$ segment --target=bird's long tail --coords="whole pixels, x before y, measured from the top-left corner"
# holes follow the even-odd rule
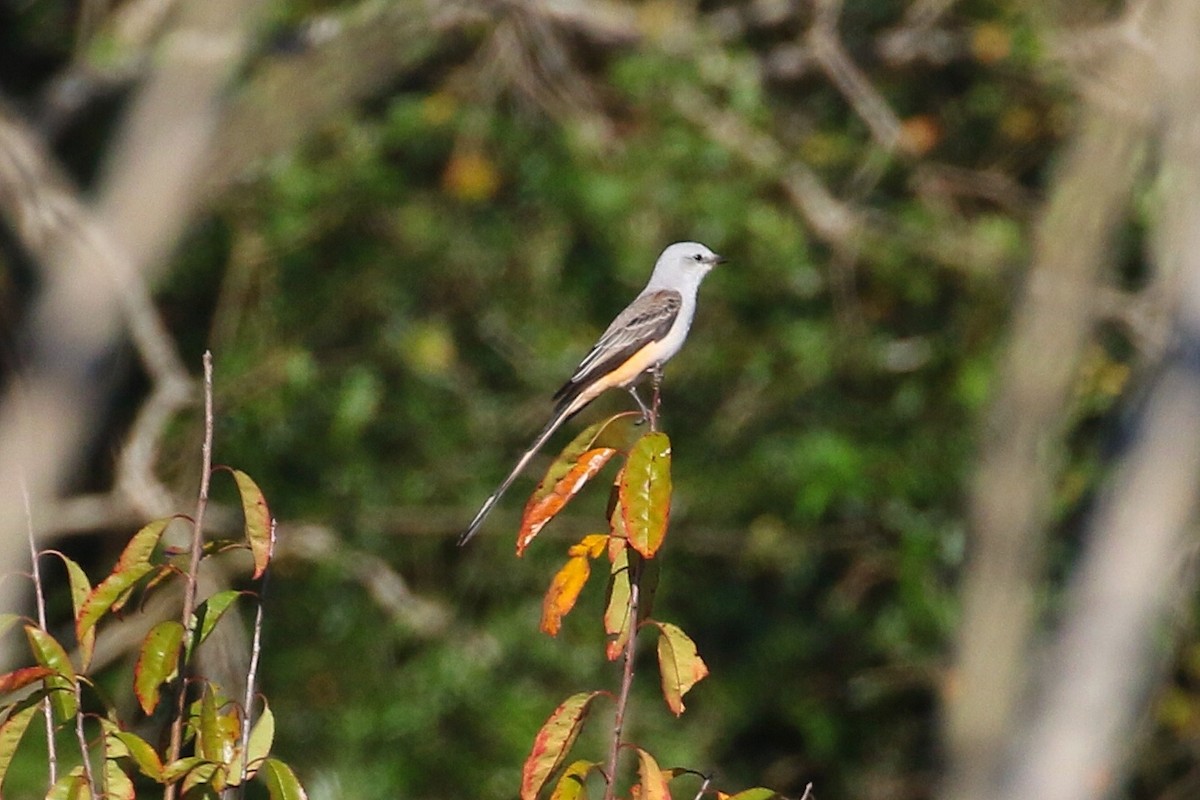
[[[469,525],[460,536],[457,542],[458,546],[463,546],[475,535],[490,512],[516,478],[545,443],[561,425],[577,411],[575,398],[570,398],[568,402],[562,403],[556,408],[552,417],[527,450],[522,454],[509,474],[492,494],[486,500]]]

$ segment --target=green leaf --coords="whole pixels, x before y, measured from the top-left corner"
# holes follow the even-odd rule
[[[293,771],[286,763],[274,758],[267,758],[259,773],[267,787],[271,800],[307,800],[307,795]]]
[[[756,787],[739,792],[733,795],[729,796],[727,800],[773,800],[780,797],[778,793],[769,789],[760,787]]]
[[[193,626],[194,633],[193,642],[189,644],[188,654],[189,658],[192,651],[206,640],[229,607],[243,592],[231,589],[215,593],[198,606],[193,615]]]
[[[249,757],[247,762],[246,777],[253,778],[264,760],[269,755],[273,742],[275,730],[275,723],[273,714],[264,700],[264,708],[259,717],[255,720],[249,737],[248,746]],[[232,762],[230,772],[230,784],[236,784],[241,782],[242,765],[242,754],[238,752]]]
[[[201,766],[209,763],[204,758],[197,756],[189,756],[179,759],[168,764],[164,765],[162,772],[162,783],[171,783],[177,781],[185,776],[195,769]]]
[[[217,689],[211,684],[206,683],[201,700],[197,741],[197,754],[212,762],[227,766],[233,759],[236,745],[240,737],[240,721],[232,708],[226,712],[221,709],[223,701],[218,695]]]
[[[152,746],[138,735],[128,731],[115,731],[108,734],[106,741],[109,748],[110,758],[123,757],[128,757],[145,776],[157,781],[163,781],[163,766],[158,754]]]
[[[657,648],[663,695],[669,708],[677,717],[684,712],[683,696],[698,682],[708,675],[708,669],[698,654],[694,643],[683,630],[673,624],[653,622],[661,630]]]
[[[134,673],[134,689],[140,706],[146,714],[152,714],[159,701],[159,687],[177,674],[180,648],[185,632],[183,625],[176,620],[166,620],[158,623],[150,629],[139,651]]]
[[[136,533],[124,550],[112,572],[97,586],[93,589],[77,615],[75,620],[77,638],[82,641],[85,635],[114,604],[131,590],[136,583],[153,569],[150,558],[163,532],[174,518],[165,518],[150,522]]]
[[[671,479],[670,475],[671,447],[669,438],[662,432],[651,432],[640,438],[631,449],[619,486],[619,503],[623,521],[631,546],[646,558],[653,558],[665,537],[669,520],[671,493]]]
[[[76,562],[60,552],[51,551],[61,559],[67,570],[72,600],[74,618],[78,618],[92,590],[90,582],[82,568]],[[86,671],[91,661],[95,644],[95,631],[93,627],[85,631],[78,639],[78,644],[81,656],[81,670]]]
[[[34,625],[25,625],[25,631],[35,659],[40,665],[49,669],[55,674],[44,677],[44,683],[49,695],[56,719],[61,722],[73,717],[77,710],[77,702],[74,689],[76,675],[66,652],[54,637]]]
[[[40,708],[40,703],[32,702],[25,707],[14,709],[0,725],[0,793],[2,793],[3,782],[14,755],[27,728],[34,715]]]
[[[132,781],[115,759],[107,758],[104,763],[103,771],[104,791],[104,800],[136,800],[136,791]]]
[[[260,578],[268,566],[271,556],[271,524],[270,513],[265,498],[257,485],[250,476],[236,468],[232,473],[240,494],[245,523],[245,534],[253,556],[254,566],[253,579]]]
[[[84,776],[82,766],[73,769],[58,780],[46,795],[46,800],[89,800],[93,797],[91,789]]]
[[[618,537],[612,537],[610,547],[611,569],[607,590],[606,605],[603,619],[605,631],[609,638],[606,647],[606,656],[610,661],[615,660],[625,651],[631,630],[630,625],[629,603],[631,598],[632,576],[629,559],[630,550],[626,544],[626,540]]]
[[[557,707],[535,736],[533,747],[523,767],[520,795],[521,800],[534,800],[550,776],[565,759],[581,730],[592,702],[599,692],[583,692],[571,696]]]
[[[228,771],[225,765],[205,761],[187,772],[182,784],[182,794],[186,797],[199,786],[206,786],[211,789],[214,794],[219,794],[225,787]]]
[[[590,772],[600,766],[597,762],[582,760],[577,760],[567,767],[558,781],[551,795],[550,800],[586,800],[587,796],[585,780]]]

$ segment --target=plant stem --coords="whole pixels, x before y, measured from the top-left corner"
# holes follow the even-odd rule
[[[99,796],[94,780],[87,740],[84,727],[84,715],[82,703],[82,681],[77,675],[74,682],[74,692],[76,703],[75,730],[78,743],[80,749],[84,778],[93,797]]]
[[[186,706],[186,665],[183,661],[182,655],[193,635],[194,617],[198,573],[202,552],[203,522],[208,500],[211,473],[213,428],[212,353],[206,350],[203,357],[204,383],[204,434],[202,448],[202,466],[196,512],[194,516],[189,565],[186,576],[182,613],[182,622],[185,629],[185,634],[181,645],[180,674],[175,715],[172,721],[167,763],[175,762],[179,757],[182,747],[182,736]],[[167,784],[163,800],[174,800],[177,784]]]
[[[47,628],[45,599],[39,565],[39,553],[36,546],[32,517],[32,508],[23,472],[18,476],[24,505],[28,540],[31,557],[31,573],[35,591],[36,609],[39,626],[44,632]],[[49,697],[42,701],[45,721],[48,757],[49,783],[52,788],[57,783],[57,756],[54,729],[53,711]]]
[[[268,582],[270,561],[272,557],[276,538],[276,522],[273,518],[271,522],[267,558],[268,568],[264,571],[258,593],[258,601],[253,631],[251,651],[243,709],[243,724],[241,736],[242,765],[240,779],[240,796],[245,797],[245,786],[250,767],[248,748],[251,728],[255,685],[261,650],[261,639],[266,593]]]
[[[660,391],[663,377],[662,364],[656,364],[652,369],[652,392],[651,405],[649,419],[650,431],[658,431],[658,415],[660,407],[661,395]]]
[[[610,750],[607,771],[607,784],[603,800],[615,800],[617,769],[628,702],[634,674],[634,663],[638,625],[639,602],[641,571],[638,567],[631,575],[630,596],[628,606],[628,615],[630,630],[624,657],[622,679],[615,711],[613,735]],[[631,569],[633,569],[633,559],[631,558]]]

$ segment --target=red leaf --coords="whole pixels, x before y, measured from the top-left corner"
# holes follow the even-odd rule
[[[159,687],[177,673],[179,653],[185,631],[182,624],[173,620],[165,620],[158,623],[150,629],[139,651],[134,673],[134,689],[140,706],[146,714],[152,714],[159,701]]]
[[[49,675],[56,674],[54,670],[43,666],[21,668],[4,674],[0,674],[0,695],[10,693],[42,679]]]
[[[629,454],[619,485],[619,502],[622,520],[631,545],[645,558],[653,558],[665,537],[669,520],[671,493],[670,463],[671,459],[671,444],[665,433],[652,432],[645,435],[635,443]]]
[[[561,620],[573,607],[590,574],[590,563],[587,556],[570,558],[555,576],[544,598],[541,625],[541,630],[551,636],[556,636],[561,627]]]
[[[523,767],[520,795],[521,800],[534,800],[552,773],[561,765],[582,728],[593,699],[598,696],[600,692],[586,692],[573,695],[557,707],[536,735],[532,749]]]
[[[272,548],[272,529],[269,509],[262,492],[250,476],[239,470],[231,470],[240,494],[245,523],[245,535],[253,555],[254,567],[253,579],[260,578],[269,564]]]
[[[667,779],[654,758],[648,753],[640,748],[636,748],[640,766],[639,767],[640,797],[644,800],[671,800]]]
[[[685,709],[682,698],[694,685],[708,675],[708,669],[698,654],[694,642],[677,626],[667,623],[654,622],[661,632],[657,647],[663,694],[669,708],[677,716],[681,715]]]

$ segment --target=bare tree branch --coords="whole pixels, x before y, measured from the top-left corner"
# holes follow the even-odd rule
[[[0,563],[18,563],[22,541],[19,478],[25,475],[33,508],[42,508],[56,496],[91,434],[102,403],[99,376],[122,331],[128,296],[143,291],[142,279],[156,274],[199,197],[195,189],[220,109],[220,95],[235,66],[240,62],[259,4],[256,0],[212,0],[186,4],[165,41],[155,70],[132,103],[100,188],[94,214],[81,218],[61,206],[54,177],[29,173],[28,138],[21,136],[9,115],[0,126],[0,201],[19,234],[43,264],[45,284],[33,308],[25,338],[28,344],[19,388],[0,401],[0,448],[6,455],[0,466]],[[0,583],[0,607],[18,608],[14,582]]]

